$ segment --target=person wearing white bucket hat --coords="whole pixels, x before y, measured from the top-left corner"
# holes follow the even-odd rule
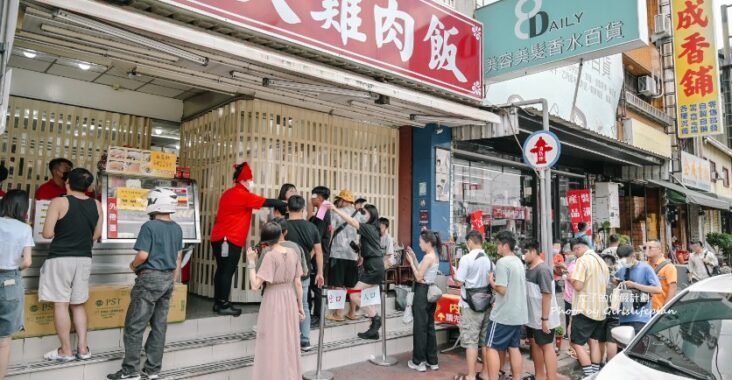
[[[146,210],[152,219],[141,226],[134,248],[138,253],[129,266],[137,275],[131,294],[131,301],[126,315],[123,340],[125,348],[125,353],[121,369],[116,373],[107,375],[107,379],[140,379],[142,373],[149,379],[156,379],[161,369],[166,336],[168,311],[181,263],[183,244],[183,235],[181,227],[170,217],[176,212],[178,205],[177,193],[165,188],[155,188],[148,193]],[[145,345],[146,361],[141,372],[141,356],[143,336],[149,323],[151,329]]]

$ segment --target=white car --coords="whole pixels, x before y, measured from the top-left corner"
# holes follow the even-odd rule
[[[612,335],[619,345],[627,347],[619,353],[598,373],[587,378],[594,380],[624,380],[639,379],[666,380],[685,379],[732,380],[732,274],[710,278],[692,285],[683,290],[636,335],[633,328],[629,326],[613,328]]]

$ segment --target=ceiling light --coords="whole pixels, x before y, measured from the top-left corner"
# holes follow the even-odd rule
[[[29,49],[25,49],[22,53],[26,58],[32,59],[36,57],[37,56],[37,52],[34,50]]]
[[[347,89],[331,86],[320,85],[273,79],[268,78],[264,78],[262,83],[264,87],[281,88],[295,90],[300,90],[312,92],[339,95],[358,98],[373,99],[375,100],[379,98],[379,95],[374,93],[363,91]]]
[[[77,65],[81,70],[85,70],[85,71],[90,69],[91,67],[91,65],[89,63],[85,62],[78,62]]]
[[[239,79],[250,80],[254,81],[259,82],[263,79],[255,75],[248,74],[236,71],[231,71],[230,74],[232,78]]]
[[[484,125],[487,123],[485,121],[481,121],[470,119],[466,119],[454,117],[446,117],[438,115],[422,115],[412,114],[409,118],[413,121],[423,123],[436,123],[444,125],[446,124],[463,125]]]
[[[204,65],[208,64],[208,58],[195,54],[189,52],[171,45],[165,44],[155,40],[121,29],[87,18],[79,16],[75,14],[60,10],[54,12],[54,18],[57,18],[68,21],[80,26],[90,28],[116,37],[160,51],[185,59]]]
[[[155,128],[154,130],[154,134],[157,135],[161,135],[163,131],[162,132],[162,128]]]

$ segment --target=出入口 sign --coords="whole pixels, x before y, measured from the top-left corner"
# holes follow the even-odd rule
[[[720,127],[719,85],[717,59],[717,53],[714,37],[714,21],[712,0],[672,0],[672,15],[674,30],[674,45],[676,82],[677,114],[678,138],[686,138],[724,133]]]
[[[483,95],[482,74],[482,41],[483,31],[481,23],[429,0],[241,0],[163,0],[163,2],[249,29],[283,40],[365,65],[474,99],[481,99]]]
[[[485,78],[493,82],[517,77],[579,62],[581,58],[587,60],[619,53],[647,45],[648,36],[646,2],[641,0],[588,1],[584,0],[501,0],[476,10],[476,17],[485,27],[483,70]]]

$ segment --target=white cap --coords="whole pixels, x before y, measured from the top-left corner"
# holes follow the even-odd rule
[[[148,193],[148,203],[146,211],[148,214],[159,213],[171,214],[176,212],[178,202],[176,193],[168,189],[162,188],[155,188]]]

